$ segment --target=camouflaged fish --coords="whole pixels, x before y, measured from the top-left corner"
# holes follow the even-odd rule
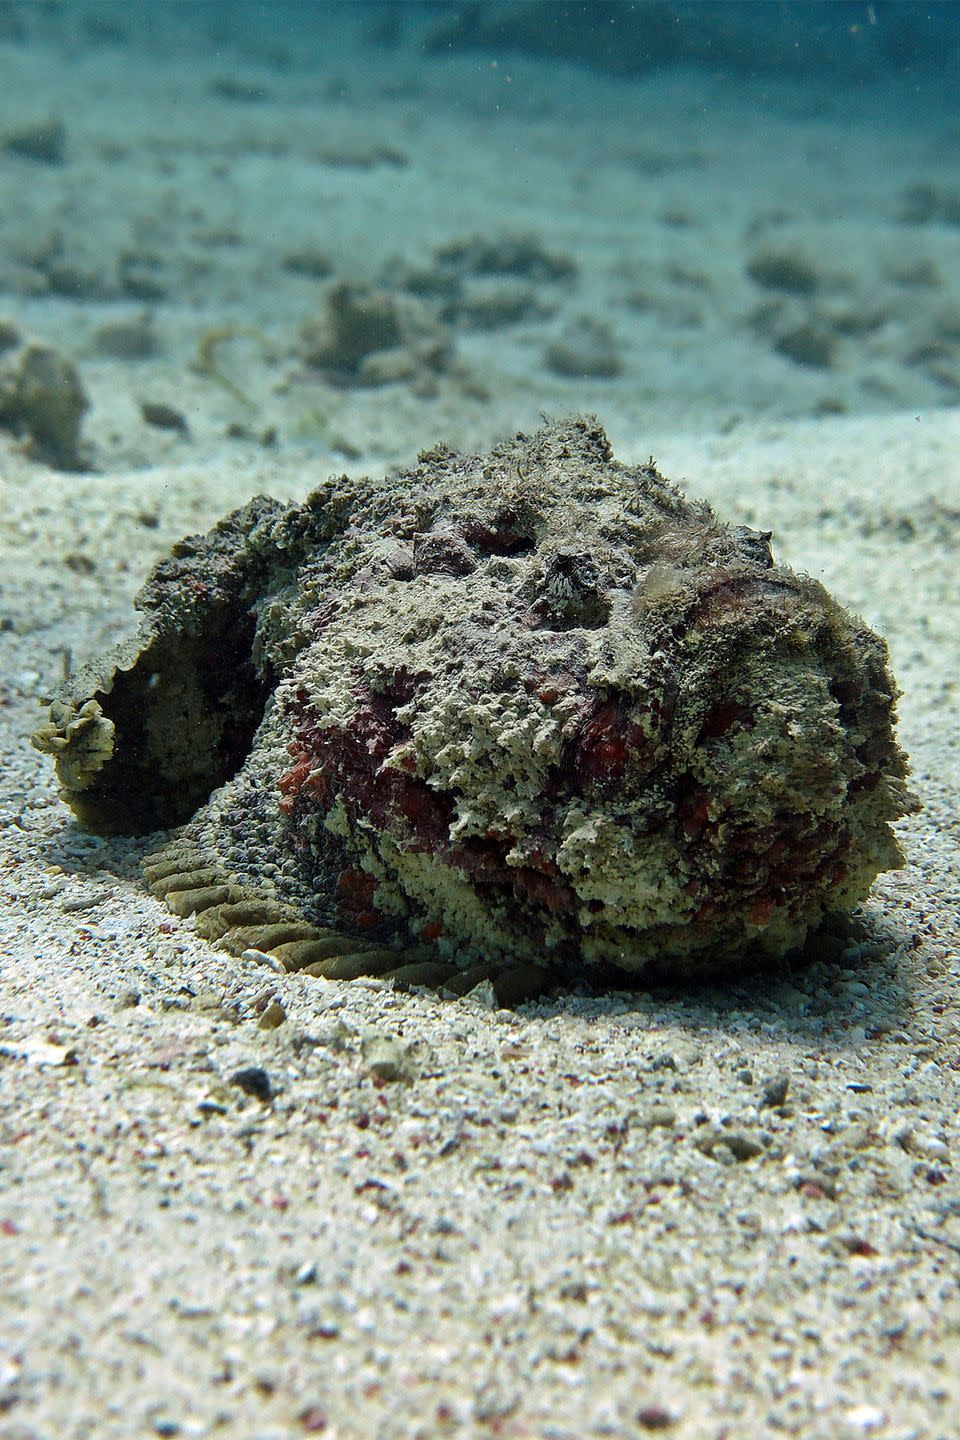
[[[146,876],[173,911],[230,952],[266,951],[287,968],[332,977],[378,974],[461,993],[490,980],[500,998],[532,993],[554,979],[735,974],[798,949],[825,917],[857,906],[879,872],[902,863],[890,823],[915,808],[893,730],[896,693],[883,642],[813,580],[772,562],[768,533],[724,525],[705,503],[690,502],[651,465],[620,465],[595,419],[579,418],[516,437],[481,456],[431,449],[409,471],[377,481],[333,478],[298,506],[258,497],[161,561],[136,601],[144,619],[135,638],[71,677],[33,743],[55,756],[63,795],[83,826],[105,834],[180,830],[145,862]]]

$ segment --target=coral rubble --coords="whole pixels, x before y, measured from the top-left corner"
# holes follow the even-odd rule
[[[63,469],[81,469],[80,434],[83,416],[89,405],[80,377],[72,361],[51,346],[35,342],[27,343],[17,350],[15,339],[9,355],[0,366],[0,427],[27,434],[38,456]]]
[[[307,365],[323,374],[332,383],[343,385],[378,385],[437,373],[448,367],[451,357],[451,341],[446,332],[419,299],[339,282],[330,289],[323,314],[303,325],[301,336],[303,355]]]

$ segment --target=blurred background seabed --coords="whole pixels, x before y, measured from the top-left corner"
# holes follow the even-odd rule
[[[728,431],[745,421],[953,406],[960,392],[960,127],[949,98],[960,42],[958,7],[883,3],[675,3],[596,0],[592,3],[232,3],[0,2],[0,426],[55,465],[111,471],[210,446],[305,448],[345,464],[407,461],[430,438],[475,447],[548,414],[596,409],[619,448],[665,430]]]

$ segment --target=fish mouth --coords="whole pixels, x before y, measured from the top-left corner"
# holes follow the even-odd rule
[[[253,660],[254,616],[247,611],[216,607],[194,611],[192,627],[174,634],[160,631],[118,646],[97,668],[96,675],[79,670],[70,690],[51,705],[50,720],[33,736],[34,747],[55,757],[62,796],[85,829],[102,835],[137,835],[178,825],[191,817],[217,787],[232,777],[246,759],[275,683],[273,675],[257,668]]]

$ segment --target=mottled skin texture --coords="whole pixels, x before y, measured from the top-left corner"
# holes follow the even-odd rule
[[[594,420],[578,419],[515,438],[483,456],[427,451],[412,471],[379,482],[333,479],[297,508],[257,499],[206,536],[184,541],[156,571],[137,602],[146,619],[135,643],[71,681],[36,743],[56,752],[65,798],[91,828],[147,831],[188,821],[185,837],[150,877],[210,934],[233,921],[235,949],[260,917],[259,942],[291,965],[330,963],[317,948],[344,934],[367,956],[413,944],[416,964],[476,967],[526,963],[580,975],[608,969],[672,976],[741,969],[798,948],[824,916],[859,904],[878,872],[901,862],[889,823],[913,807],[893,729],[895,693],[883,642],[811,580],[773,564],[766,534],[724,526],[705,504],[690,503],[651,466],[621,467]]]

